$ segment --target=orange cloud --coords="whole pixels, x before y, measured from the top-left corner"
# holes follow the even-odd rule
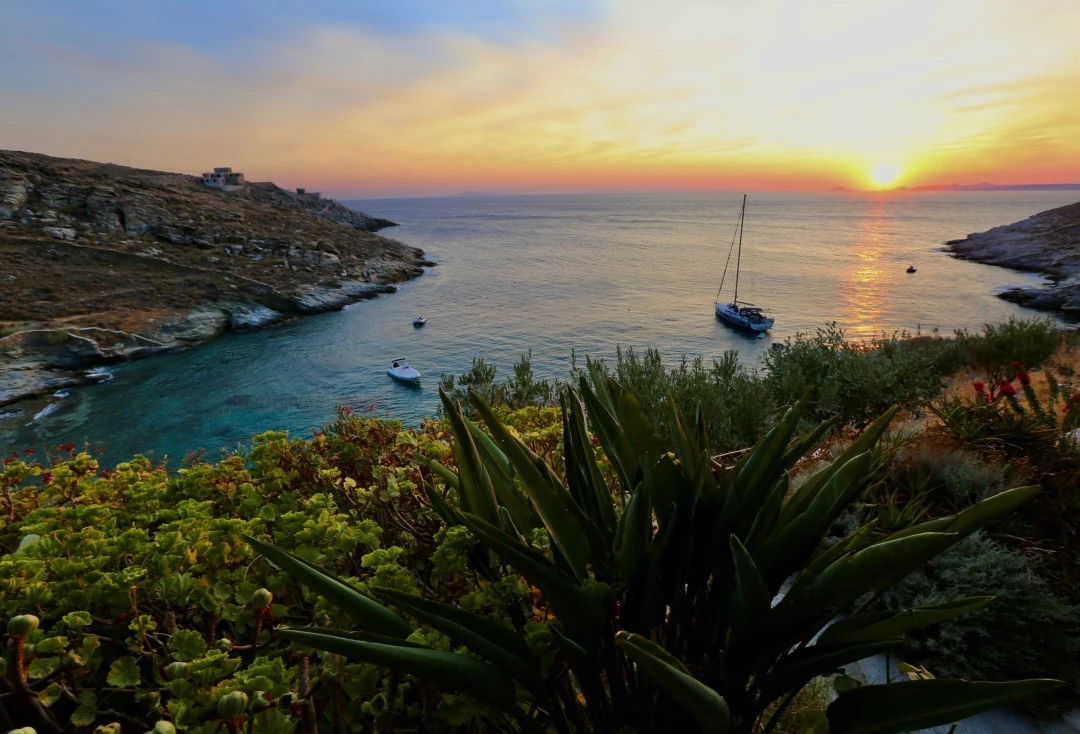
[[[1044,0],[1020,6],[1005,0],[943,3],[927,0],[719,3],[612,0],[599,21],[587,26],[551,30],[545,40],[493,41],[447,31],[386,38],[366,28],[313,26],[245,47],[245,62],[233,65],[186,48],[148,43],[133,49],[136,63],[115,64],[28,42],[21,51],[81,91],[66,96],[45,90],[17,97],[0,120],[0,138],[32,150],[195,172],[212,165],[233,165],[252,177],[321,189],[335,195],[388,195],[498,188],[519,191],[726,188],[814,189],[868,185],[872,171],[896,168],[898,184],[1080,180],[1080,124],[1070,106],[1080,83],[1080,57],[1063,4]]]

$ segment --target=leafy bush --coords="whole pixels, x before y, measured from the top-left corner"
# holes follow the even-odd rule
[[[1038,368],[1050,359],[1061,344],[1063,335],[1061,329],[1053,320],[1048,318],[1027,320],[1011,317],[1003,323],[985,325],[981,334],[975,335],[960,332],[957,336],[958,344],[963,351],[965,362],[987,377],[992,385],[1016,373],[1018,364],[1021,370]]]
[[[405,729],[426,722],[430,727],[467,728],[486,718],[485,708],[469,698],[443,695],[411,678],[402,680],[375,666],[295,651],[273,631],[276,623],[347,625],[335,608],[254,558],[241,533],[264,538],[329,568],[354,584],[428,593],[492,616],[531,597],[529,587],[511,573],[496,580],[479,579],[464,562],[476,542],[458,529],[445,529],[419,489],[425,472],[419,453],[454,464],[442,425],[430,424],[417,431],[402,431],[399,423],[358,418],[345,409],[310,441],[297,441],[275,431],[256,436],[248,454],[228,456],[215,465],[195,462],[173,474],[141,456],[105,472],[91,456],[68,444],[39,464],[29,454],[7,457],[0,472],[0,603],[0,638],[4,620],[33,612],[41,622],[26,642],[22,666],[16,666],[11,646],[0,657],[0,731],[29,725],[41,732],[85,730],[115,722],[140,733],[162,721],[199,734],[238,729],[240,717],[221,713],[240,705],[234,691],[248,697],[244,715],[256,731]],[[506,417],[531,447],[550,456],[562,429],[553,410],[528,409]],[[438,633],[418,633],[418,640],[439,645]],[[403,699],[420,703],[406,709]]]
[[[936,627],[909,635],[906,646],[914,658],[928,666],[936,674],[973,679],[1003,680],[1032,675],[1048,675],[1074,681],[1080,679],[1080,610],[1056,597],[1024,557],[981,534],[976,534],[935,559],[932,565],[915,572],[881,596],[881,607],[894,610],[939,603],[957,597],[993,594],[995,601],[979,611],[943,622]]]
[[[812,335],[801,333],[786,341],[784,348],[770,350],[763,359],[773,400],[780,405],[787,405],[810,388],[816,392],[811,414],[818,420],[833,416],[842,425],[865,426],[891,406],[898,405],[906,410],[917,411],[926,402],[940,393],[944,378],[959,365],[956,343],[937,337],[916,337],[902,332],[862,342],[850,341],[836,324],[829,324]]]
[[[638,397],[642,404],[656,419],[658,436],[668,437],[672,427],[666,416],[666,404],[669,397],[673,399],[681,420],[687,424],[696,424],[699,412],[710,443],[709,448],[715,452],[724,452],[747,447],[756,442],[772,424],[780,409],[773,401],[765,379],[739,364],[737,352],[728,351],[708,368],[700,357],[690,361],[684,359],[675,367],[666,369],[657,350],[649,348],[641,357],[633,350],[619,350],[612,376]],[[592,364],[604,374],[609,374],[601,365]]]
[[[249,542],[292,577],[329,597],[361,625],[351,633],[322,627],[281,629],[280,634],[298,643],[426,678],[451,691],[465,692],[513,718],[515,729],[553,726],[560,731],[690,730],[702,727],[711,732],[770,731],[797,693],[815,677],[898,644],[901,634],[983,606],[989,598],[969,598],[893,614],[856,613],[817,636],[835,613],[847,610],[866,594],[876,596],[923,563],[1031,496],[1033,488],[1012,490],[957,514],[875,541],[865,527],[818,555],[822,535],[865,486],[871,451],[896,411],[889,411],[824,470],[789,496],[787,470],[821,439],[827,423],[796,439],[796,430],[807,401],[802,400],[733,468],[713,464],[701,425],[688,431],[670,400],[667,417],[677,451],[667,454],[637,396],[593,369],[579,390],[562,393],[564,471],[560,474],[519,440],[477,394],[471,402],[491,434],[483,433],[444,392],[443,405],[453,429],[457,473],[431,463],[458,506],[429,491],[433,504],[452,527],[465,528],[479,543],[469,560],[479,576],[498,577],[512,569],[542,594],[531,606],[544,622],[539,627],[523,609],[500,620],[388,588],[351,589],[303,560],[252,537]],[[844,693],[827,711],[832,731],[898,732],[942,723],[1049,689],[1053,681],[1027,681],[1005,686],[936,679],[889,686],[868,686]],[[457,653],[440,646],[415,646],[417,631],[406,617],[438,630],[458,646]],[[606,480],[595,450],[600,445],[617,481]],[[584,410],[596,435],[588,434]]]
[[[473,358],[471,370],[457,376],[443,373],[440,377],[440,389],[460,400],[464,400],[470,390],[479,393],[491,406],[515,409],[527,407],[549,407],[556,404],[557,384],[547,380],[536,380],[533,374],[531,349],[522,355],[513,367],[513,376],[502,382],[496,382],[497,367],[480,358]]]

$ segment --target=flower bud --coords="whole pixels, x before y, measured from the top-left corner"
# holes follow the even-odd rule
[[[234,643],[230,639],[226,638],[222,638],[217,641],[216,646],[219,651],[225,652],[229,652],[233,647]]]
[[[382,717],[388,710],[388,701],[385,693],[380,692],[371,699],[369,710],[372,715],[376,717]]]
[[[251,712],[256,713],[260,712],[269,708],[273,705],[274,701],[272,697],[267,693],[263,691],[255,691],[250,708]]]
[[[30,614],[16,616],[10,619],[7,626],[8,632],[12,637],[24,640],[28,639],[39,626],[40,621],[37,616]]]
[[[262,609],[269,605],[273,599],[273,593],[264,588],[260,588],[253,593],[251,600],[252,604],[257,608]]]
[[[108,724],[100,725],[93,730],[93,734],[121,734],[121,724],[114,722]]]
[[[186,677],[189,665],[185,662],[174,662],[165,666],[164,671],[166,677],[171,680],[181,679]]]
[[[176,734],[176,728],[171,722],[164,720],[159,720],[155,724],[151,734]]]
[[[235,718],[241,716],[247,708],[248,704],[248,698],[247,694],[241,691],[234,691],[221,697],[217,703],[217,711],[220,716],[227,719]]]

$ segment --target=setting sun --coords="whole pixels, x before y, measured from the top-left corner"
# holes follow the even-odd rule
[[[900,171],[898,166],[894,164],[880,164],[873,167],[869,172],[869,177],[874,186],[880,188],[884,188],[893,185],[899,176]]]

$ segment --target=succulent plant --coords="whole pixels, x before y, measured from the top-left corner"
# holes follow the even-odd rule
[[[247,694],[241,691],[233,691],[221,697],[217,703],[217,712],[224,718],[229,719],[238,717],[244,714],[247,709],[249,700]]]
[[[40,621],[37,616],[30,614],[26,614],[13,617],[9,620],[7,627],[9,635],[25,641],[36,631],[39,625]]]

